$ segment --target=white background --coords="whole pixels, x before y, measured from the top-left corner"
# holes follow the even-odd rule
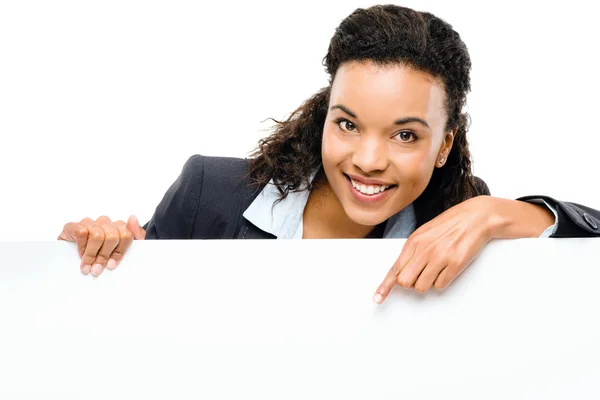
[[[357,7],[371,6],[372,2],[356,1],[205,2],[195,1],[2,1],[0,5],[0,240],[55,239],[65,222],[105,214],[120,220],[135,212],[144,224],[191,154],[246,156],[269,126],[268,117],[283,118],[327,82],[321,62],[337,24]],[[473,120],[470,136],[475,173],[486,181],[494,195],[511,198],[531,194],[544,194],[600,208],[596,185],[599,141],[597,93],[600,89],[597,22],[588,2],[514,2],[426,1],[402,1],[405,6],[432,12],[451,23],[468,45],[473,62],[472,89],[468,104]]]

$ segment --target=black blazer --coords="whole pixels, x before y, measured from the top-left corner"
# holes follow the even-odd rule
[[[245,219],[242,215],[263,188],[252,184],[246,175],[248,163],[246,159],[194,155],[186,162],[180,175],[167,191],[151,219],[144,227],[147,239],[271,239],[275,236],[261,230]],[[583,237],[600,236],[600,211],[574,203],[562,202],[546,196],[526,196],[516,200],[527,201],[535,199],[543,199],[556,208],[558,215],[558,227],[552,237]],[[484,182],[479,181],[484,189],[483,194],[490,194]]]

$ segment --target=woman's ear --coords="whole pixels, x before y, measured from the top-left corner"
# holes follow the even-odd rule
[[[452,148],[453,143],[457,128],[453,129],[445,134],[436,162],[436,167],[440,168],[444,165],[447,160],[449,155]]]

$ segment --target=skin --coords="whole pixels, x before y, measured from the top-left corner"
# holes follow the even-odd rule
[[[311,192],[304,213],[303,238],[363,238],[376,226],[412,203],[425,189],[435,168],[442,168],[452,147],[455,130],[446,130],[445,92],[441,81],[426,73],[401,65],[379,66],[369,62],[349,62],[340,66],[332,84],[328,115],[323,130],[322,157],[326,178],[324,183]],[[433,287],[440,289],[446,288],[471,262],[489,241],[495,238],[514,238],[537,237],[554,222],[554,215],[543,206],[488,196],[479,196],[456,205],[417,229],[407,240],[399,257],[376,290],[373,300],[381,304],[396,285],[424,292]],[[135,217],[131,216],[127,222],[111,220],[104,216],[96,220],[87,219],[66,224],[58,239],[76,242],[81,259],[81,272],[98,276],[105,268],[114,269],[121,261],[132,241],[145,239],[145,232]],[[374,179],[390,185],[381,199],[375,202],[359,201],[354,193],[346,175],[351,175],[359,180]]]

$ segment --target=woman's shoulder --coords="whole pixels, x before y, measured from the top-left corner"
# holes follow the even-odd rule
[[[208,156],[197,154],[190,157],[183,168],[182,175],[186,175],[193,183],[201,185],[203,197],[216,197],[222,202],[239,192],[240,194],[253,193],[258,189],[252,183],[249,173],[250,159],[232,157]]]
[[[192,197],[190,199],[200,207],[213,213],[223,212],[227,213],[240,205],[246,205],[260,192],[260,187],[254,184],[249,174],[250,159],[230,157],[210,156],[195,154],[188,159],[183,168],[178,181],[180,192]]]
[[[247,171],[249,163],[249,159],[230,157],[208,156],[198,154],[190,156],[184,165],[182,172],[185,176],[201,180],[222,177],[228,179],[235,179],[243,177]]]
[[[219,235],[227,236],[236,225],[241,211],[259,192],[259,188],[254,185],[248,175],[249,159],[226,157],[206,156],[197,154],[190,157],[184,165],[179,176],[167,191],[157,208],[148,226],[156,230],[155,238],[170,238],[175,239],[212,237],[216,234],[205,230],[219,227]]]

